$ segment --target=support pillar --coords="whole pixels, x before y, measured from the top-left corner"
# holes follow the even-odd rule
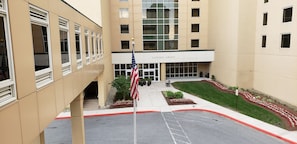
[[[105,106],[106,99],[107,97],[106,90],[107,90],[105,82],[103,79],[103,76],[100,76],[98,79],[98,103],[100,108],[106,107]]]
[[[160,69],[161,73],[160,76],[161,78],[160,79],[161,81],[165,81],[166,79],[166,63],[161,63],[160,66],[161,64]]]
[[[83,107],[83,102],[84,94],[82,93],[74,99],[70,104],[71,114],[72,132],[72,144],[85,144],[85,133],[84,124]]]
[[[42,131],[39,136],[40,142],[40,144],[45,144],[45,138],[44,131]]]

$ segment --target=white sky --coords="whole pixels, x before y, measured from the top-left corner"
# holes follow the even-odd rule
[[[63,0],[68,3],[73,7],[85,15],[99,25],[102,26],[101,17],[101,0]]]

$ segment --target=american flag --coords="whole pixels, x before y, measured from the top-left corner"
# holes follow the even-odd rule
[[[130,79],[131,79],[130,88],[130,95],[133,99],[137,99],[139,100],[138,84],[139,79],[138,70],[135,59],[134,54],[134,48],[132,51],[132,64],[131,68],[132,68]]]

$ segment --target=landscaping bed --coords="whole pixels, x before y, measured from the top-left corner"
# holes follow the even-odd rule
[[[172,84],[174,87],[181,90],[192,94],[204,99],[223,106],[237,111],[244,114],[266,122],[289,130],[297,130],[297,118],[296,113],[293,112],[288,108],[272,102],[271,100],[267,101],[268,100],[264,101],[262,97],[258,96],[254,96],[247,91],[239,91],[238,96],[235,97],[234,90],[226,87],[215,81],[203,81],[199,82],[180,82]]]
[[[187,99],[183,98],[183,94],[180,92],[175,92],[179,94],[176,95],[180,95],[181,96],[177,96],[173,95],[176,93],[174,93],[170,91],[162,91],[162,93],[164,97],[168,104],[169,105],[177,105],[192,104],[197,104],[190,99]],[[168,97],[168,93],[170,93],[171,96],[169,96]]]

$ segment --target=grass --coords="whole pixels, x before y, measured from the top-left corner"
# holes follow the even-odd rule
[[[250,103],[246,101],[241,97],[233,94],[225,93],[217,89],[213,86],[210,84],[203,82],[176,82],[171,85],[180,90],[191,94],[206,100],[222,106],[228,108],[235,110],[241,113],[260,120],[277,126],[283,128],[285,128],[285,123],[281,120],[282,119],[272,112],[254,104]]]

